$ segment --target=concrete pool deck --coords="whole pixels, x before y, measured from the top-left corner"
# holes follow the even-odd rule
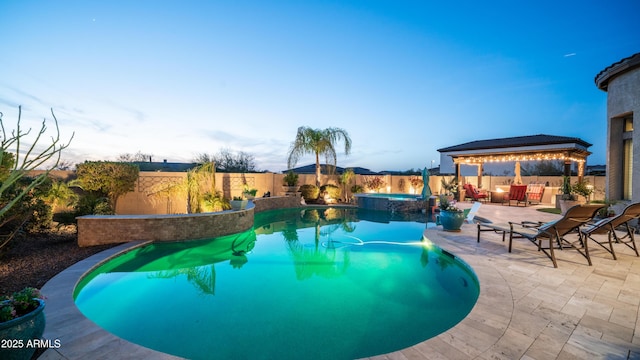
[[[477,304],[467,318],[448,331],[436,337],[413,346],[393,353],[372,357],[373,359],[588,359],[640,359],[640,335],[634,332],[640,323],[638,316],[640,304],[640,260],[630,249],[616,244],[617,261],[602,249],[589,242],[593,266],[588,266],[586,260],[574,250],[557,251],[558,268],[554,269],[550,260],[525,239],[514,239],[513,253],[508,253],[500,235],[490,232],[482,232],[480,244],[476,242],[477,226],[465,224],[459,233],[443,232],[440,226],[425,230],[425,236],[434,243],[461,258],[474,268],[482,287]],[[80,276],[98,262],[134,244],[125,244],[95,255],[68,268],[49,281],[42,290],[48,299],[45,311],[47,323],[43,339],[60,339],[60,348],[47,350],[39,359],[94,359],[133,358],[176,359],[170,355],[159,353],[123,340],[103,330],[82,315],[74,305],[72,296],[73,288]],[[548,221],[559,216],[536,211],[534,207],[523,208],[487,204],[480,208],[477,215],[496,222],[530,220]]]

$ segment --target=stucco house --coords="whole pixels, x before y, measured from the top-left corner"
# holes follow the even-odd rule
[[[640,201],[640,131],[635,133],[634,128],[640,128],[640,124],[635,125],[635,121],[640,121],[640,53],[636,53],[607,67],[595,76],[595,83],[597,87],[607,93],[607,154],[606,197],[611,200],[617,200]]]

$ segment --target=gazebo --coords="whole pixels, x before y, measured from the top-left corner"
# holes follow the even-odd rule
[[[476,165],[478,169],[478,185],[481,185],[484,163],[501,162],[515,162],[518,170],[521,161],[560,160],[564,161],[564,174],[568,176],[571,172],[571,163],[577,163],[577,171],[580,182],[584,175],[586,159],[591,153],[587,150],[592,144],[578,138],[540,134],[536,135],[474,141],[437,150],[441,153],[441,165],[455,165],[455,176],[460,177],[460,168],[461,164],[470,165]]]

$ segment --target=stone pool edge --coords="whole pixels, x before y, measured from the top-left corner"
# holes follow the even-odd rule
[[[38,359],[71,359],[104,357],[124,358],[183,359],[172,355],[156,351],[125,340],[114,335],[101,328],[83,315],[76,306],[73,297],[74,287],[84,274],[108,259],[148,242],[137,241],[123,244],[96,254],[69,267],[47,282],[41,291],[47,298],[45,312],[47,324],[42,339],[60,340],[60,348],[46,350]],[[453,253],[473,268],[481,285],[478,300],[469,315],[454,327],[435,337],[412,346],[392,353],[379,355],[372,358],[430,358],[434,351],[447,354],[456,358],[474,358],[489,349],[501,339],[507,329],[513,313],[513,300],[508,282],[489,264],[483,264],[482,257],[467,253],[462,256],[456,255],[461,250],[447,246],[447,242],[436,229],[427,229],[424,233],[434,244]],[[486,329],[494,329],[478,335],[477,328],[486,323],[491,323]],[[456,343],[455,350],[450,346]]]

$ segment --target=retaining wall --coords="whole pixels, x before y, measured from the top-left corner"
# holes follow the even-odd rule
[[[254,213],[279,208],[288,208],[300,206],[300,197],[271,197],[269,198],[258,198],[248,204],[246,210],[234,211],[226,211],[211,213],[164,215],[96,215],[77,217],[78,243],[80,247],[136,241],[172,241],[204,239],[228,235],[248,230],[254,226]]]

